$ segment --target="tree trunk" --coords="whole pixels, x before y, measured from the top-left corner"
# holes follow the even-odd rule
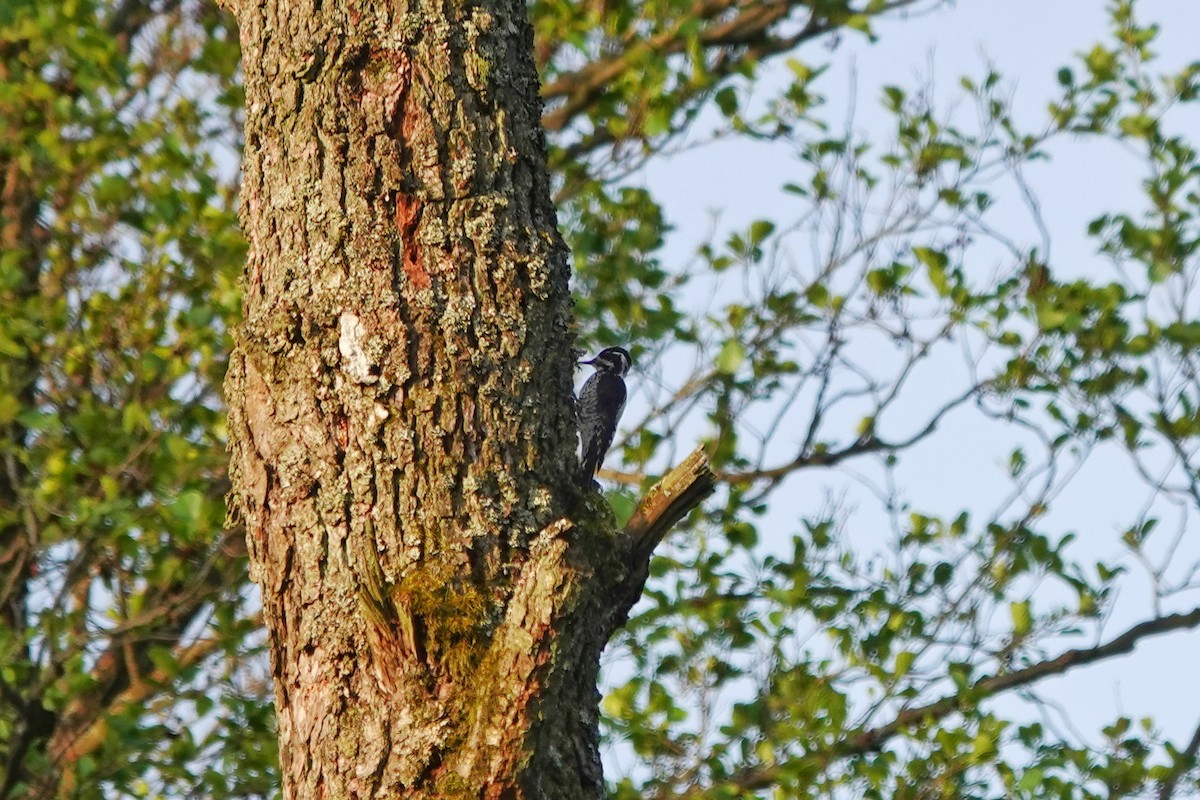
[[[251,247],[244,278],[244,321],[227,380],[234,510],[246,523],[251,562],[271,637],[285,797],[600,798],[596,677],[599,652],[623,613],[614,612],[611,594],[627,571],[608,516],[577,489],[568,269],[550,198],[530,25],[522,2],[495,0],[474,4],[356,0],[229,0],[240,23],[247,101],[242,223]]]

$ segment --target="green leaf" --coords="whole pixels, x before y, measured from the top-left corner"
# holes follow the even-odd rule
[[[637,497],[628,491],[617,491],[608,493],[608,499],[619,527],[624,525],[632,517],[638,502]]]
[[[1012,621],[1013,631],[1013,635],[1017,637],[1022,637],[1028,635],[1032,630],[1032,618],[1030,602],[1027,600],[1023,601],[1010,603],[1010,614]]]
[[[774,223],[768,220],[758,220],[753,222],[750,228],[750,241],[752,245],[760,245],[773,233],[776,227]]]
[[[898,87],[894,86],[885,86],[883,90],[885,98],[884,106],[894,112],[899,112],[903,107],[906,97],[904,91]]]
[[[739,341],[731,339],[725,342],[715,361],[718,372],[728,375],[735,374],[744,362],[746,357],[746,352],[744,347]]]
[[[730,86],[726,86],[719,90],[714,96],[714,100],[722,114],[727,118],[733,117],[739,110],[738,98],[736,90]]]
[[[1085,63],[1092,74],[1094,80],[1101,82],[1106,82],[1111,80],[1116,76],[1118,60],[1116,54],[1100,45],[1096,45],[1085,57]]]
[[[823,283],[815,283],[809,287],[805,292],[805,296],[809,303],[818,308],[828,308],[831,300],[829,291]]]

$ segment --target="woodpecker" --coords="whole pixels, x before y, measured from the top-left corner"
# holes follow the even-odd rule
[[[629,352],[620,346],[603,349],[595,358],[581,363],[594,366],[596,371],[585,383],[581,392],[578,405],[578,421],[582,442],[582,473],[584,481],[590,481],[600,467],[607,452],[613,441],[618,422],[623,411],[627,395],[624,378],[632,364]]]

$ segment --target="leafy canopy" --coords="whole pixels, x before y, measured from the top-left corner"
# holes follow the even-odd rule
[[[1058,72],[1059,91],[1043,120],[1017,120],[998,70],[963,82],[957,110],[934,108],[920,86],[888,86],[878,100],[887,128],[835,127],[823,106],[822,79],[840,37],[875,37],[879,18],[941,7],[910,0],[537,2],[532,7],[562,225],[574,255],[580,346],[631,345],[640,365],[613,502],[619,508],[698,437],[709,443],[723,490],[657,558],[647,596],[608,659],[604,706],[617,797],[1122,797],[1197,793],[1196,738],[1168,738],[1153,721],[1119,717],[1081,733],[1061,724],[1044,680],[1124,655],[1139,641],[1197,626],[1197,550],[1185,522],[1200,509],[1197,259],[1198,156],[1177,120],[1196,108],[1200,65],[1164,71],[1155,59],[1156,27],[1139,21],[1132,0],[1110,3],[1111,35]],[[220,383],[238,305],[236,282],[244,252],[235,221],[236,153],[241,144],[236,36],[229,19],[203,3],[81,0],[58,4],[14,1],[0,11],[0,249],[0,427],[0,797],[267,796],[276,784],[269,683],[241,531],[223,529],[225,481]],[[749,224],[695,243],[691,260],[665,259],[667,192],[640,179],[647,165],[713,140],[770,146],[784,201],[764,205]],[[1095,215],[1085,231],[1049,231],[1028,175],[1051,174],[1065,148],[1118,148],[1142,174],[1136,193]],[[1084,531],[1068,512],[1071,493],[1106,495],[1088,466],[1122,464],[1123,517]],[[1062,235],[1089,242],[1086,263],[1051,258]],[[912,491],[929,474],[949,488],[959,476],[986,491]]]

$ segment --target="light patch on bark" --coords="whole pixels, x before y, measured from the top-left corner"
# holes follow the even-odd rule
[[[368,335],[367,329],[358,316],[345,311],[339,318],[339,351],[342,357],[343,372],[358,383],[371,384],[378,380],[378,376],[373,374],[374,362],[367,354],[364,343]]]

